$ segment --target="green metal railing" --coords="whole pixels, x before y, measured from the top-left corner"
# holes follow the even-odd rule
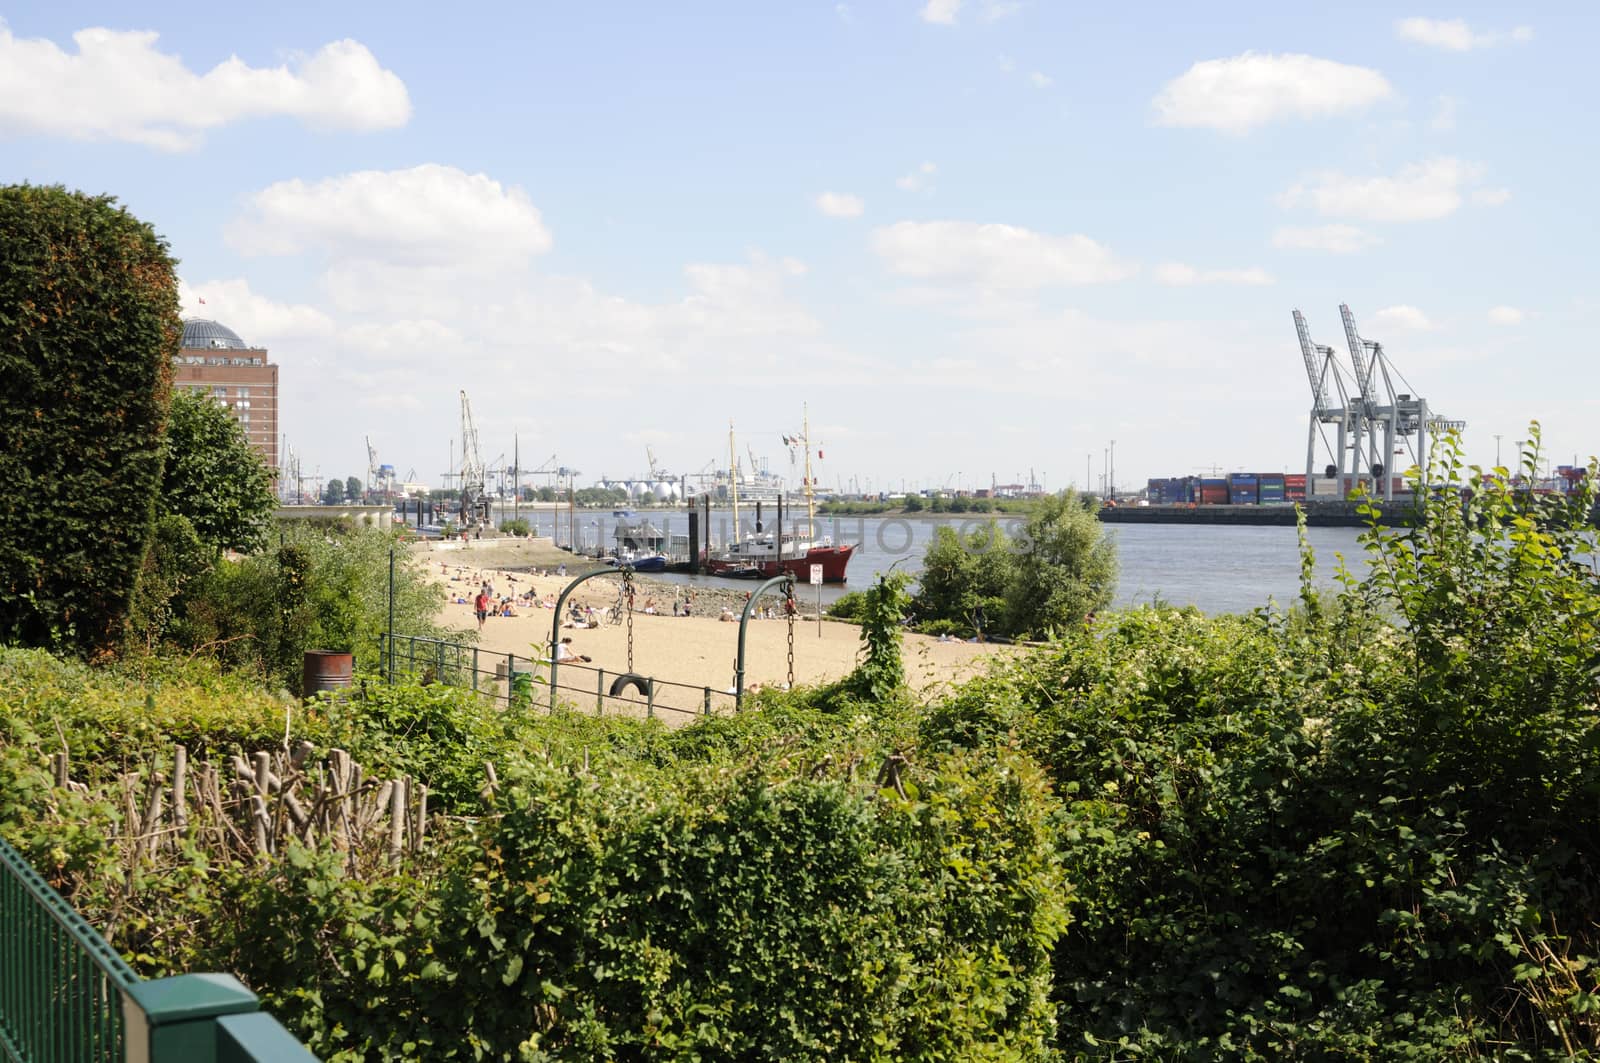
[[[121,1060],[125,1054],[122,996],[140,981],[124,960],[7,844],[0,840],[0,1048],[11,1061]]]
[[[268,1015],[259,1012],[259,1000],[231,975],[197,974],[142,981],[113,948],[8,844],[0,839],[0,1057],[10,1063],[254,1063],[315,1061],[313,1056]]]

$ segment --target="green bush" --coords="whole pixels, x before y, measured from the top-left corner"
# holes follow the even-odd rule
[[[499,530],[502,534],[525,537],[531,534],[531,526],[527,518],[515,518],[500,522]]]
[[[866,601],[866,591],[850,591],[842,595],[827,607],[827,615],[834,618],[844,620],[859,620]]]
[[[6,444],[0,448],[0,479],[8,504],[0,507],[0,643],[57,647],[85,654],[117,647],[151,533],[162,470],[162,435],[181,330],[174,265],[164,241],[108,197],[70,193],[60,187],[0,186],[0,390],[0,423],[5,425]]]

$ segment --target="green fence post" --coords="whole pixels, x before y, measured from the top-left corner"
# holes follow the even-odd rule
[[[163,1063],[182,1060],[186,1063],[218,1063],[216,1020],[222,1016],[258,1012],[259,1000],[234,977],[226,974],[189,974],[144,981],[123,991],[127,1057],[130,1063]]]
[[[605,670],[601,668],[597,670],[597,717],[603,715],[603,703],[605,688]]]
[[[271,1016],[261,1012],[225,1016],[217,1021],[217,1063],[315,1063],[315,1057]]]

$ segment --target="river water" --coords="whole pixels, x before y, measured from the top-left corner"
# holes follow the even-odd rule
[[[1194,605],[1209,613],[1244,612],[1274,601],[1288,606],[1299,592],[1299,561],[1295,528],[1212,525],[1125,524],[1104,526],[1116,542],[1121,569],[1114,603],[1121,607],[1148,603],[1157,598],[1173,605]],[[832,535],[836,542],[860,543],[849,567],[849,583],[820,588],[824,605],[848,590],[865,588],[877,574],[897,564],[900,571],[918,572],[925,548],[940,524],[970,530],[993,518],[1009,531],[1021,528],[1022,518],[1010,516],[944,515],[921,514],[912,516],[818,518],[818,533]],[[1315,554],[1317,584],[1333,585],[1339,553],[1359,577],[1367,571],[1355,528],[1311,528],[1307,533]],[[580,510],[576,515],[579,544],[591,549],[597,540],[609,546],[616,519],[610,511]],[[521,514],[536,523],[536,533],[570,541],[568,514],[525,510]],[[646,510],[637,514],[671,536],[687,534],[687,515],[684,511]],[[719,580],[711,577],[670,574],[654,577],[694,586],[741,586],[748,582]],[[713,536],[719,543],[732,526],[732,513],[712,511]],[[804,586],[800,593],[807,602],[814,600],[818,589]],[[742,512],[747,528],[752,516]]]

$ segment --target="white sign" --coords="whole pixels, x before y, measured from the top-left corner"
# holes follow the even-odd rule
[[[810,564],[810,577],[809,581],[811,585],[821,585],[823,582],[823,564]]]

